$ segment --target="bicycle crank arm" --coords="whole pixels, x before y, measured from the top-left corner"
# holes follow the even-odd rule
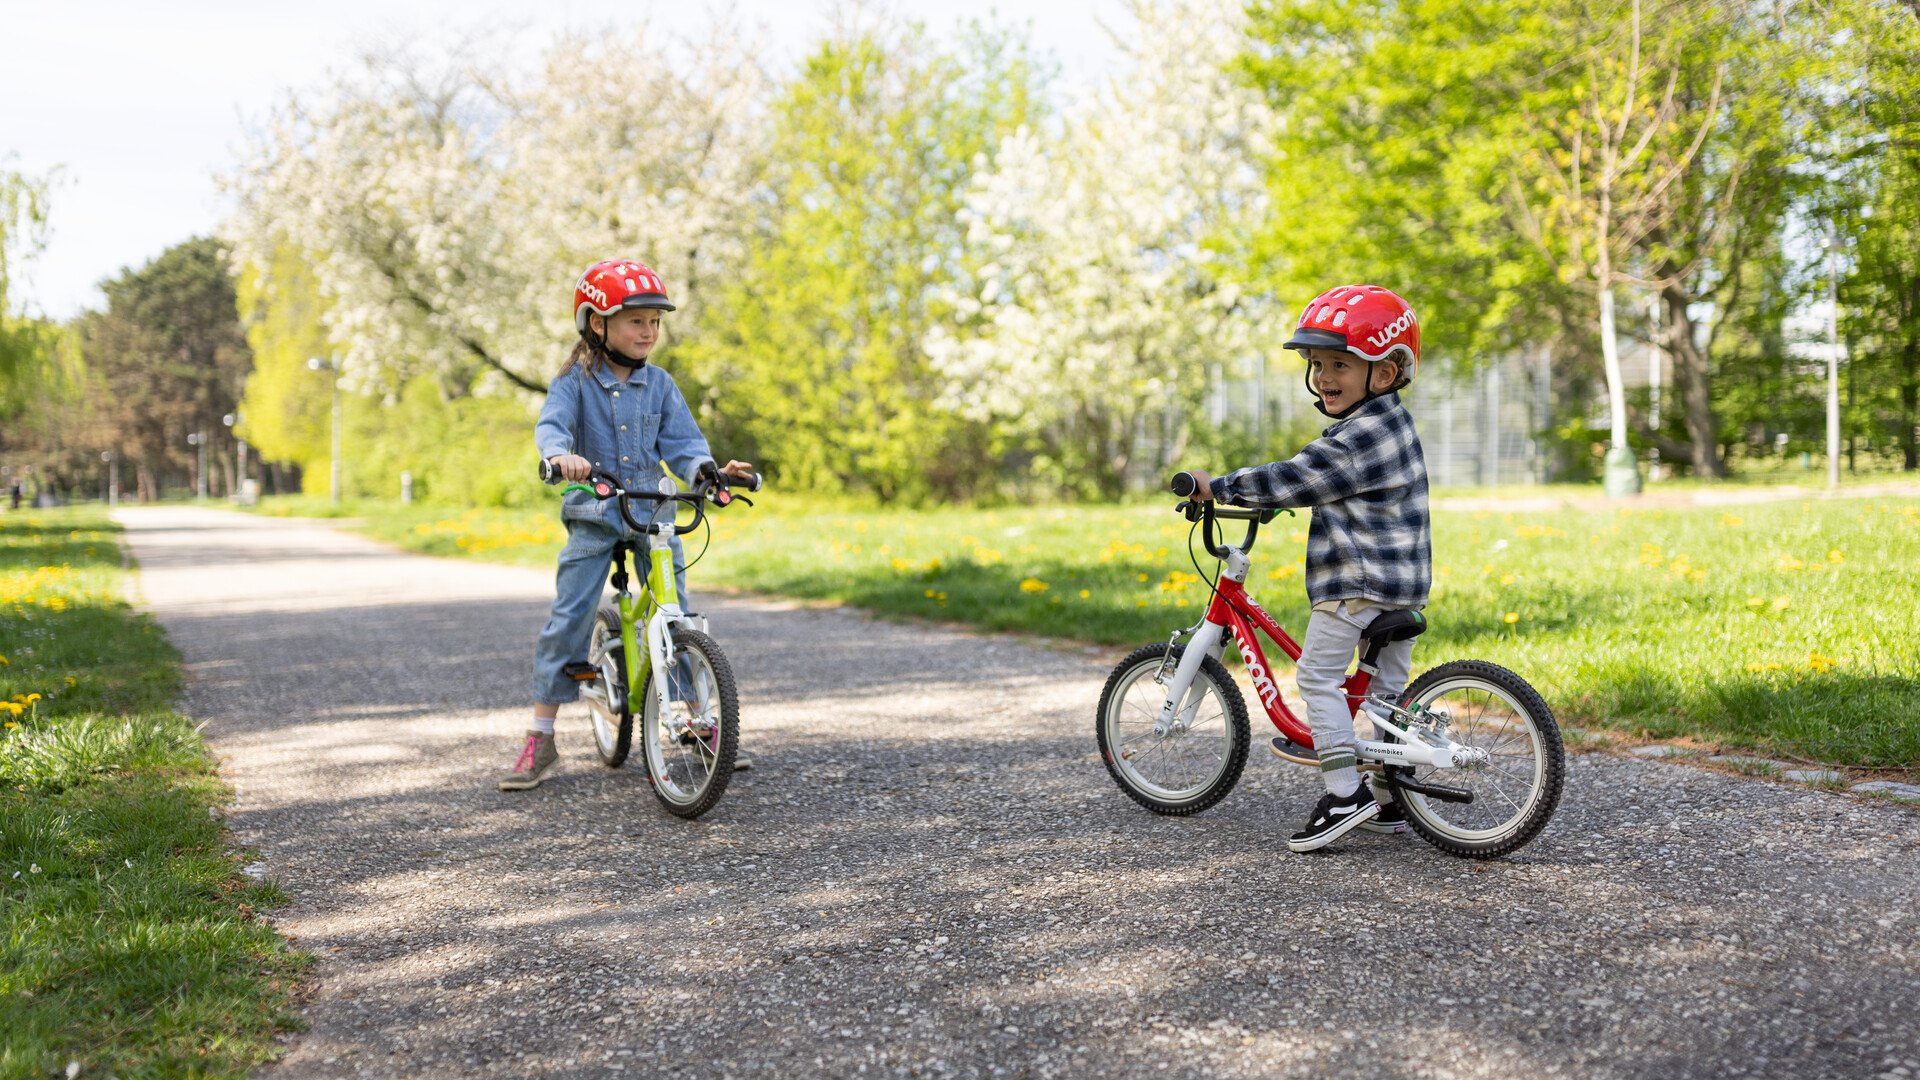
[[[1438,800],[1466,804],[1473,803],[1476,794],[1470,790],[1444,785],[1419,782],[1397,777],[1392,770],[1382,770],[1391,788],[1409,791]]]
[[[1363,761],[1381,762],[1390,765],[1427,765],[1439,768],[1452,768],[1473,762],[1473,753],[1467,748],[1452,746],[1433,746],[1421,743],[1412,743],[1360,740],[1358,744],[1358,757]]]

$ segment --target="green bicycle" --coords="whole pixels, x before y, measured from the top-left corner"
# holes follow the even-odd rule
[[[629,755],[637,715],[650,786],[666,811],[691,820],[711,809],[726,791],[738,750],[738,701],[732,667],[710,634],[706,618],[681,609],[672,564],[671,537],[688,534],[706,523],[706,507],[752,501],[731,491],[726,475],[708,471],[685,493],[674,492],[672,480],[664,480],[661,492],[624,491],[613,478],[597,473],[586,483],[568,484],[562,493],[581,489],[599,500],[615,499],[625,524],[646,538],[649,567],[640,597],[629,591],[628,554],[638,559],[640,544],[624,540],[614,548],[611,576],[615,597],[597,610],[586,662],[568,666],[590,708],[595,747],[605,765],[618,768]],[[635,520],[629,500],[681,503],[695,508],[689,524]],[[541,480],[557,484],[559,473],[541,461]],[[750,491],[760,490],[760,475],[744,482]]]

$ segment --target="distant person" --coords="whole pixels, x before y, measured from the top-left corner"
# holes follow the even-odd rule
[[[16,481],[10,485],[10,509],[17,510],[21,507],[23,499],[23,487],[20,482]]]
[[[551,385],[534,433],[538,453],[572,483],[586,481],[596,470],[611,475],[627,490],[653,490],[663,477],[662,461],[681,477],[693,477],[716,466],[711,450],[672,377],[647,361],[659,338],[663,314],[675,309],[657,275],[642,263],[614,259],[593,264],[578,278],[573,296],[578,337],[564,366]],[[615,501],[599,502],[584,492],[568,492],[561,507],[569,538],[559,557],[555,602],[536,643],[533,685],[533,726],[499,787],[504,791],[536,788],[557,762],[553,726],[559,705],[578,699],[580,685],[563,670],[570,663],[586,659],[593,624],[618,541],[637,537],[622,521]],[[674,571],[683,606],[688,605],[683,550],[677,537],[672,540]],[[742,481],[752,476],[752,464],[731,460],[717,471]],[[748,768],[746,754],[740,754],[734,768]],[[672,503],[655,512],[671,516]]]
[[[1296,671],[1326,791],[1288,845],[1294,852],[1316,851],[1359,827],[1392,834],[1405,831],[1405,814],[1390,790],[1369,791],[1358,775],[1356,730],[1342,686],[1363,630],[1386,612],[1425,607],[1432,578],[1427,472],[1414,421],[1397,394],[1413,380],[1420,349],[1420,327],[1411,307],[1392,291],[1373,285],[1346,285],[1323,292],[1308,304],[1285,348],[1299,350],[1307,361],[1306,382],[1318,409],[1335,421],[1295,457],[1213,478],[1195,470],[1194,502],[1218,501],[1257,508],[1313,507],[1304,581],[1312,607]],[[1394,698],[1404,690],[1411,668],[1411,638],[1385,645],[1372,687]],[[1281,738],[1275,748],[1297,755],[1310,752]]]

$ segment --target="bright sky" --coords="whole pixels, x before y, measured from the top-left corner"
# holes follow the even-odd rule
[[[103,303],[96,284],[192,236],[210,232],[225,212],[214,179],[236,161],[249,124],[259,121],[286,90],[314,85],[330,69],[345,69],[359,45],[478,27],[514,28],[513,47],[535,53],[562,29],[606,25],[605,11],[649,12],[660,29],[697,38],[710,19],[706,3],[589,3],[582,0],[331,0],[310,4],[261,3],[257,0],[0,0],[0,168],[41,176],[59,166],[47,248],[16,281],[15,299],[33,313],[61,319]],[[1029,27],[1033,43],[1059,60],[1064,90],[1091,86],[1114,60],[1115,52],[1102,26],[1125,27],[1126,0],[1057,0],[1017,16],[986,0],[891,0],[884,9],[923,22],[938,36],[969,18]],[[829,23],[832,0],[731,0],[738,21],[765,27],[781,58],[794,59]]]

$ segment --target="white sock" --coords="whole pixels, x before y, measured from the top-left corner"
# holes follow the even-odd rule
[[[555,717],[541,717],[536,715],[534,719],[534,730],[542,734],[553,736],[555,728]]]

